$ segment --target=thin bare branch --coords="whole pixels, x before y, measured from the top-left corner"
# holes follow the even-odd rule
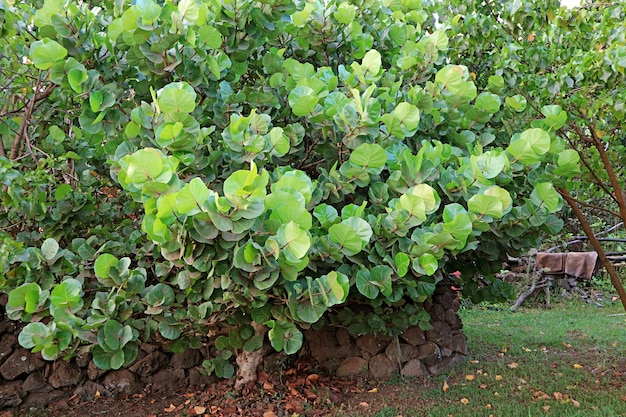
[[[35,87],[35,92],[25,108],[21,123],[13,143],[9,159],[14,160],[19,156],[20,150],[23,147],[25,138],[26,131],[30,123],[34,111],[38,102],[48,97],[57,86],[51,82],[43,91],[39,91],[40,84],[38,83]]]

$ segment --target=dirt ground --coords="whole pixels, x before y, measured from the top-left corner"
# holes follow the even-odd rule
[[[241,393],[236,393],[232,387],[232,382],[222,381],[210,385],[175,392],[159,393],[151,392],[148,388],[141,393],[128,396],[109,397],[99,396],[89,401],[82,402],[75,398],[55,403],[43,410],[0,411],[0,417],[85,417],[108,416],[141,417],[185,417],[190,416],[241,417],[246,416],[279,417],[288,416],[311,417],[336,415],[340,411],[348,412],[351,408],[367,415],[375,411],[374,405],[367,402],[375,394],[393,398],[394,392],[401,389],[395,384],[380,384],[376,381],[363,378],[356,378],[348,380],[316,373],[312,363],[302,361],[283,372],[268,374],[262,370],[258,375],[258,382],[249,384]],[[439,384],[427,377],[420,380],[412,379],[404,382],[423,385],[426,390]],[[423,401],[416,399],[414,406]]]

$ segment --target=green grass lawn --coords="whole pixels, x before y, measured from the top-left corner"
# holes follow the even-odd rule
[[[461,313],[470,351],[469,362],[444,376],[422,380],[396,380],[375,386],[370,386],[344,409],[336,411],[338,416],[431,416],[436,417],[495,416],[568,416],[603,417],[626,416],[626,317],[619,301],[602,308],[579,302],[562,302],[549,309],[521,309],[515,313],[509,312],[507,305],[500,308],[474,307],[462,309]]]

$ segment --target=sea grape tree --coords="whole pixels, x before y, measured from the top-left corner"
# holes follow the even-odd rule
[[[563,200],[543,172],[570,169],[574,156],[563,158],[564,140],[556,135],[551,109],[538,116],[536,123],[513,131],[503,76],[474,73],[448,59],[449,39],[418,1],[291,2],[287,1],[104,1],[96,7],[82,2],[47,0],[40,4],[4,6],[5,13],[30,21],[37,40],[24,49],[24,64],[35,68],[51,98],[63,102],[37,127],[40,137],[78,132],[89,140],[84,146],[100,158],[104,153],[113,182],[143,208],[130,216],[140,221],[147,245],[127,253],[111,253],[106,244],[84,255],[85,269],[55,275],[45,283],[32,276],[8,279],[10,315],[29,321],[19,342],[55,357],[82,344],[91,348],[100,367],[117,368],[134,361],[139,341],[157,337],[172,341],[173,350],[197,346],[208,334],[221,354],[206,362],[207,367],[221,376],[232,376],[231,353],[260,351],[266,333],[275,350],[296,353],[302,345],[301,328],[344,325],[352,332],[397,334],[413,324],[428,329],[430,317],[423,306],[448,271],[460,270],[464,292],[475,300],[508,298],[512,288],[494,278],[502,259],[534,244],[540,230],[556,233],[563,224],[555,215]],[[29,250],[51,261],[74,253],[52,237]],[[3,267],[10,274],[22,260],[15,258]],[[47,325],[35,319],[51,313]],[[478,89],[475,78],[488,80]]]

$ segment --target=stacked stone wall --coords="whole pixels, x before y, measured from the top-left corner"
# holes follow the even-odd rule
[[[89,400],[99,395],[105,396],[136,393],[148,388],[154,391],[170,390],[214,382],[215,378],[206,376],[201,362],[215,354],[208,346],[183,353],[172,353],[164,346],[143,343],[137,360],[129,368],[107,371],[97,369],[88,352],[68,360],[44,361],[39,353],[33,353],[19,346],[18,335],[24,324],[8,320],[4,314],[7,298],[4,294],[0,299],[0,410],[10,408],[38,408],[71,398]],[[318,331],[308,330],[304,332],[306,347],[322,368],[343,378],[362,375],[382,380],[398,374],[416,377],[441,374],[464,360],[467,354],[467,344],[457,312],[459,307],[457,296],[448,283],[439,283],[431,302],[424,305],[432,319],[432,329],[423,332],[419,327],[410,328],[397,337],[369,335],[353,336],[346,329],[329,327]],[[272,369],[272,362],[289,360],[275,353],[266,357],[264,367]]]

